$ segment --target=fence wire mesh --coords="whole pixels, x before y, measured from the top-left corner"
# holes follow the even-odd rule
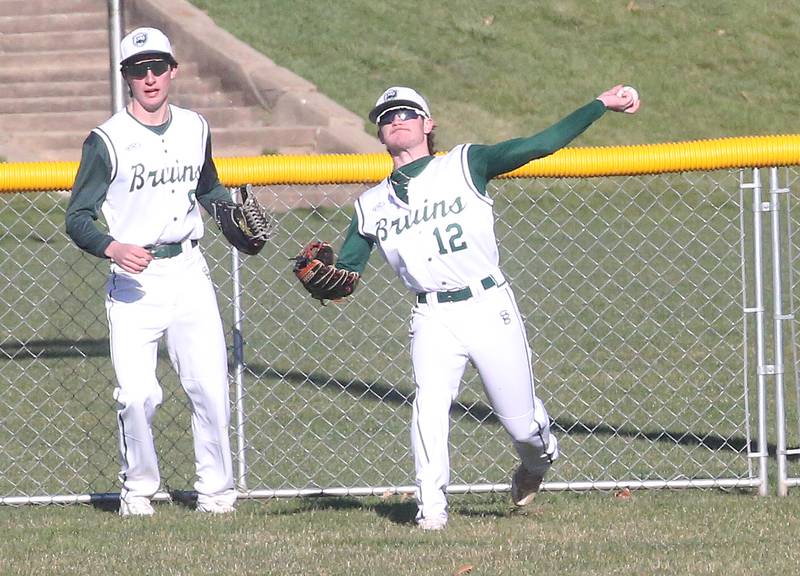
[[[630,482],[753,481],[754,393],[747,385],[746,265],[742,258],[742,240],[751,230],[742,217],[738,171],[614,178],[506,180],[492,182],[502,266],[515,291],[531,340],[538,391],[553,418],[562,453],[547,481],[553,487],[581,487]],[[355,295],[339,305],[318,306],[292,276],[290,259],[312,238],[340,242],[352,216],[351,202],[366,186],[259,186],[254,189],[278,220],[276,234],[262,254],[238,260],[244,352],[241,446],[232,426],[233,455],[243,464],[242,491],[411,486],[414,478],[408,430],[414,389],[407,340],[412,299],[375,252]],[[0,498],[110,493],[118,491],[115,410],[103,295],[108,263],[81,253],[63,233],[66,192],[0,195],[2,280],[0,376],[5,384],[0,392]],[[452,484],[468,486],[506,484],[516,464],[510,443],[486,401],[476,372],[469,368],[451,415]],[[153,423],[165,490],[190,490],[194,473],[188,404],[164,352],[157,368],[166,397]],[[231,348],[234,290],[232,253],[212,223],[201,244],[211,267]]]

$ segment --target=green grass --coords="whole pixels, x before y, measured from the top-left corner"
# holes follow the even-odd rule
[[[563,0],[546,2],[455,0],[431,2],[410,0],[401,4],[355,0],[333,4],[311,0],[193,0],[193,4],[205,10],[216,22],[281,65],[314,83],[322,92],[363,118],[388,85],[413,85],[427,97],[440,127],[436,128],[441,149],[463,141],[491,142],[536,132],[618,82],[637,86],[644,106],[637,116],[606,118],[589,129],[574,145],[620,145],[797,131],[794,76],[786,68],[799,57],[800,16],[791,0],[711,0],[700,2],[689,0]]]
[[[0,507],[0,529],[4,535],[0,548],[0,573],[94,575],[122,569],[126,574],[351,576],[358,575],[454,575],[471,567],[470,576],[537,574],[628,575],[632,574],[749,576],[754,573],[778,576],[793,573],[800,559],[795,541],[800,525],[800,499],[759,499],[739,492],[636,492],[625,500],[610,493],[541,495],[529,511],[513,512],[504,496],[493,495],[456,498],[447,531],[440,533],[422,533],[409,524],[415,506],[397,499],[354,499],[338,498],[243,503],[234,517],[203,517],[178,504],[157,506],[157,515],[149,519],[120,519],[111,512],[84,506],[10,509]]]

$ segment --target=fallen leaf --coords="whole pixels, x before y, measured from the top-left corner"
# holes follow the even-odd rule
[[[453,574],[453,576],[463,576],[470,573],[473,569],[473,565],[469,564],[467,564],[460,566]]]
[[[483,24],[487,26],[491,26],[492,25],[494,20],[494,16],[492,15],[488,15],[490,16],[485,16],[483,19]]]
[[[618,499],[630,499],[632,496],[631,490],[627,487],[626,487],[616,492],[615,491],[614,497]]]
[[[639,10],[641,8],[636,4],[635,0],[630,0],[626,7],[626,10],[630,12],[635,12]]]

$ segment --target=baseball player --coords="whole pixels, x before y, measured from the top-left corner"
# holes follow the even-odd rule
[[[195,112],[169,104],[169,89],[178,67],[169,39],[156,28],[137,28],[121,41],[121,70],[132,98],[127,107],[90,132],[83,145],[82,156],[66,214],[66,232],[83,251],[111,261],[105,299],[110,335],[110,350],[117,381],[113,394],[118,406],[121,495],[119,513],[123,516],[148,516],[155,513],[150,500],[161,486],[151,423],[163,393],[156,376],[157,344],[165,335],[170,358],[190,401],[197,479],[197,510],[212,513],[233,513],[236,498],[228,433],[229,411],[227,356],[222,324],[208,267],[198,245],[205,231],[198,203],[208,210],[212,200],[230,200],[230,193],[220,184],[212,156],[210,133],[206,120]],[[95,226],[101,208],[109,232]]]
[[[446,492],[450,476],[448,445],[450,403],[456,398],[467,362],[473,362],[481,377],[488,400],[509,435],[521,461],[512,478],[511,499],[520,507],[532,501],[553,461],[558,457],[558,448],[545,407],[536,395],[526,330],[509,283],[500,268],[491,197],[486,193],[489,180],[561,149],[609,110],[635,113],[639,107],[638,94],[619,84],[539,134],[491,145],[461,144],[442,156],[434,156],[432,137],[435,124],[426,99],[409,87],[390,87],[378,99],[368,118],[377,125],[378,136],[393,159],[394,169],[389,177],[361,195],[355,203],[355,212],[335,266],[340,276],[326,270],[326,266],[315,262],[297,272],[302,282],[306,276],[312,278],[311,292],[334,277],[333,299],[353,291],[375,245],[415,298],[411,322],[411,352],[416,392],[412,410],[411,441],[416,473],[417,523],[424,530],[442,530],[448,522]]]

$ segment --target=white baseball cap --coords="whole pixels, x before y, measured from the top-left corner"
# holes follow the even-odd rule
[[[417,92],[411,88],[399,86],[395,86],[387,89],[378,99],[374,107],[369,114],[369,121],[376,123],[381,115],[387,111],[402,108],[411,108],[421,111],[426,117],[430,118],[431,116],[429,107],[425,99]]]
[[[175,60],[170,41],[164,33],[157,29],[148,27],[140,27],[131,32],[123,38],[120,45],[121,57],[121,64],[124,65],[130,61],[135,57],[145,55],[158,55],[165,56],[174,64],[178,64]]]

